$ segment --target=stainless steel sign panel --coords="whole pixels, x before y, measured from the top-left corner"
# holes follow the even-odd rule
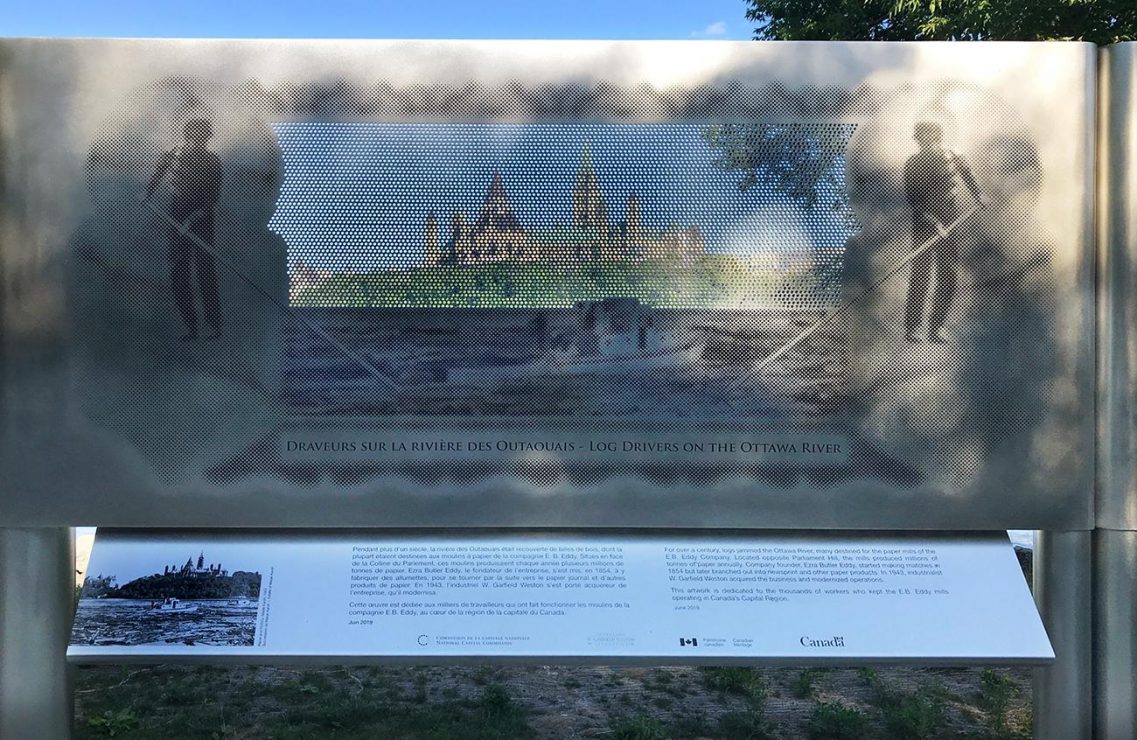
[[[3,41],[3,354],[3,522],[18,524],[340,525],[911,528],[1089,527],[1093,516],[1093,176],[1095,51],[1089,44],[908,45],[603,42],[28,41]]]

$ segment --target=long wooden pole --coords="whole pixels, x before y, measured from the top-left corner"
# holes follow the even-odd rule
[[[289,318],[310,331],[365,369],[390,390],[398,389],[397,383],[385,373],[370,362],[347,347],[318,326],[306,320],[290,307],[283,304],[274,296],[240,271],[236,265],[221,255],[197,235],[190,231],[187,224],[181,224],[147,198],[143,201],[147,208],[173,227],[178,233],[212,256],[231,272],[278,308]]]
[[[837,308],[807,328],[755,365],[751,370],[751,374],[760,372],[834,319],[844,311],[856,304],[899,272],[911,262],[938,244],[960,225],[981,210],[981,205],[975,205],[968,211],[943,228],[940,232],[922,243],[894,265],[881,277],[860,293],[848,299]]]

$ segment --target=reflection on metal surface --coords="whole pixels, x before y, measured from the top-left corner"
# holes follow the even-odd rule
[[[15,111],[2,141],[12,156],[4,187],[5,462],[22,494],[0,499],[0,511],[12,522],[335,524],[533,526],[1086,527],[1090,522],[1093,429],[1092,90],[1082,89],[1094,56],[1081,45],[907,46],[622,43],[5,41],[5,75]]]
[[[1137,714],[1132,687],[1132,678],[1137,667],[1137,532],[1099,529],[1094,532],[1093,614],[1094,718],[1094,737],[1131,737],[1137,735]]]
[[[1056,656],[1055,664],[1034,670],[1034,737],[1044,740],[1092,737],[1094,700],[1093,673],[1092,551],[1094,533],[1086,531],[1047,531],[1038,533],[1034,557],[1034,596]]]
[[[1134,390],[1137,385],[1137,366],[1133,361],[1133,347],[1137,332],[1137,303],[1133,298],[1134,261],[1137,251],[1137,151],[1137,98],[1133,86],[1137,78],[1137,43],[1110,46],[1102,51],[1099,160],[1099,239],[1098,446],[1097,529],[1094,533],[1093,597],[1094,737],[1130,737],[1137,733],[1137,710],[1131,685],[1137,662],[1137,482],[1134,476]]]
[[[1099,432],[1099,488],[1097,498],[1097,524],[1101,527],[1124,530],[1137,530],[1137,479],[1134,475],[1134,427],[1137,421],[1132,397],[1137,384],[1137,364],[1133,363],[1134,343],[1137,339],[1137,307],[1133,287],[1137,247],[1137,142],[1133,133],[1137,124],[1137,95],[1133,87],[1137,79],[1137,46],[1128,42],[1103,49],[1101,80],[1101,134],[1099,144],[1099,246],[1098,255],[1100,294],[1098,395],[1100,399]]]
[[[0,687],[0,735],[6,738],[69,738],[73,719],[73,696],[65,658],[74,600],[73,572],[74,556],[70,528],[42,528],[34,529],[0,528]]]

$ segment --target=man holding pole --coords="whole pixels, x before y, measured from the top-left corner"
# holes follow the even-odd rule
[[[947,343],[941,331],[958,285],[957,266],[960,256],[958,237],[949,226],[954,224],[961,214],[956,199],[957,181],[961,179],[981,206],[985,201],[973,176],[963,159],[942,147],[943,131],[938,124],[926,121],[915,124],[914,137],[921,150],[909,158],[904,167],[904,182],[907,199],[912,211],[912,241],[915,248],[937,238],[940,243],[915,257],[912,262],[910,284],[906,302],[905,335],[907,341],[917,344],[920,340],[916,333],[924,318],[926,298],[933,272],[935,276],[935,288],[928,317],[928,341],[939,344]]]
[[[173,296],[186,329],[182,341],[192,341],[198,338],[197,298],[199,294],[205,323],[209,330],[208,338],[213,339],[221,336],[222,326],[215,259],[212,251],[198,244],[212,246],[214,238],[214,212],[220,191],[222,174],[220,160],[206,145],[213,133],[211,124],[203,119],[193,119],[186,124],[184,130],[185,144],[180,148],[165,153],[148,185],[144,200],[149,200],[164,177],[169,172],[173,197],[170,206],[170,220],[181,225],[180,229],[170,225],[167,234]],[[197,289],[193,289],[195,276]]]

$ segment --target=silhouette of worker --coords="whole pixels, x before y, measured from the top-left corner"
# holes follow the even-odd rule
[[[961,213],[956,197],[957,185],[961,180],[980,204],[985,202],[969,169],[963,159],[942,147],[943,131],[937,123],[921,122],[914,126],[914,138],[921,150],[910,157],[904,166],[904,182],[907,199],[912,211],[912,238],[914,250],[933,240],[937,242],[912,261],[911,278],[906,304],[905,331],[907,342],[920,342],[917,332],[924,318],[927,295],[933,272],[935,276],[935,285],[928,314],[928,341],[940,344],[947,343],[941,330],[948,313],[958,285],[957,267],[960,257],[960,245],[952,228]]]
[[[222,327],[215,259],[213,253],[215,208],[220,192],[222,173],[219,157],[206,147],[213,134],[212,126],[204,119],[194,119],[185,124],[183,146],[164,154],[147,188],[146,197],[150,198],[164,177],[169,174],[173,194],[169,216],[184,227],[185,234],[171,225],[167,234],[173,296],[186,330],[181,340],[190,341],[198,338],[198,315],[196,303],[199,295],[205,324],[209,330],[208,339],[221,336]]]

